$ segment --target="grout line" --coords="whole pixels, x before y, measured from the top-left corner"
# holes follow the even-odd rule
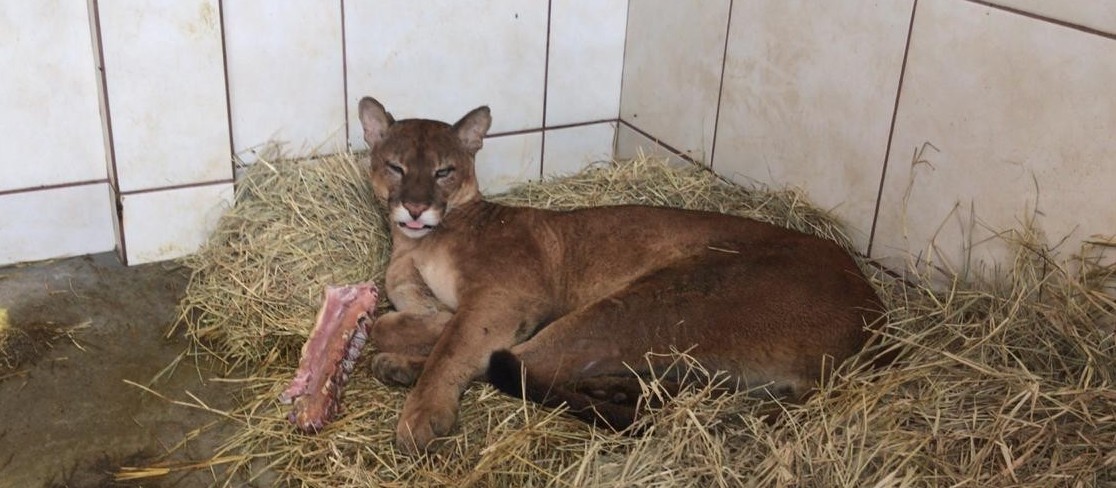
[[[548,88],[549,82],[549,68],[551,37],[552,11],[553,0],[547,0],[547,15],[546,42],[544,58],[544,72],[543,95],[542,120],[542,131],[540,141],[539,181],[543,178],[544,172],[546,139],[547,119]]]
[[[120,196],[130,196],[165,191],[169,191],[209,186],[213,186],[221,184],[235,184],[235,178],[218,180],[190,183],[149,188],[120,192]]]
[[[234,141],[233,126],[231,104],[231,92],[229,78],[229,71],[228,54],[226,36],[226,25],[224,11],[224,0],[218,0],[218,10],[220,30],[220,35],[225,93],[226,114],[229,142],[229,154],[230,174],[235,180],[236,170],[236,152]]]
[[[517,130],[486,134],[485,139],[495,138],[527,134],[539,132],[543,132],[545,129],[541,128],[533,128]]]
[[[579,127],[598,124],[607,123],[613,123],[618,122],[618,119],[598,119],[600,120],[595,120],[583,122],[562,124],[549,126],[545,127],[545,130],[555,130]]]
[[[731,25],[731,20],[734,2],[730,0],[729,5],[729,11],[727,17],[725,33],[726,39],[725,39],[717,99],[714,122],[714,128],[708,165],[712,169],[715,159],[715,155],[721,108],[724,87],[724,83],[730,37]]]
[[[42,185],[34,187],[19,188],[4,190],[0,190],[0,196],[4,196],[18,194],[69,188],[73,187],[84,186],[107,183],[111,186],[111,180],[106,177],[101,179],[79,181],[55,184]]]
[[[123,264],[127,265],[127,251],[126,238],[124,230],[124,217],[120,191],[119,176],[115,147],[115,142],[111,113],[111,108],[107,78],[99,5],[99,0],[91,0],[92,10],[92,28],[95,33],[95,54],[97,59],[101,94],[100,94],[103,110],[104,134],[108,160],[108,180],[113,198],[113,205],[116,216],[114,224],[119,244],[118,257]]]
[[[616,119],[602,119],[590,121],[556,125],[544,127],[540,127],[493,133],[488,134],[485,138],[494,138],[542,132],[545,134],[545,131],[565,129],[605,123],[613,123],[619,121]]]
[[[344,124],[345,132],[344,136],[347,149],[352,151],[352,142],[350,139],[351,129],[350,124],[349,101],[347,65],[347,39],[345,9],[345,0],[340,0],[341,35],[342,68],[343,102]]]
[[[621,72],[620,89],[617,113],[616,117],[617,127],[616,135],[614,136],[613,151],[612,157],[615,159],[619,151],[619,124],[622,117],[624,76],[626,71],[626,59],[628,52],[628,48],[629,26],[631,17],[632,5],[632,0],[628,0],[625,20],[624,33],[624,48],[622,53],[621,66]]]
[[[869,235],[869,242],[865,254],[871,257],[878,220],[880,208],[890,157],[897,118],[909,55],[918,4],[918,0],[914,0],[912,7],[903,59],[901,65],[900,74],[896,91],[895,99],[889,132],[885,148],[885,152],[871,228]]]
[[[1100,36],[1112,40],[1116,40],[1116,33],[1111,33],[1071,22],[1061,20],[1029,12],[1006,6],[994,4],[983,0],[965,0],[971,3],[998,10],[1053,24],[1085,33]]]

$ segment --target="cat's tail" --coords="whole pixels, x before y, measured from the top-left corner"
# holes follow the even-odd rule
[[[638,435],[638,429],[633,429],[637,414],[637,406],[611,402],[594,398],[590,396],[541,379],[531,374],[524,366],[520,359],[508,350],[499,350],[490,357],[488,372],[488,382],[503,393],[514,397],[523,398],[549,408],[558,408],[564,405],[570,415],[592,425],[607,427],[618,432],[634,435]]]

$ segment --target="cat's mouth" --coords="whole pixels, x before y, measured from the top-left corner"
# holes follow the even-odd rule
[[[437,224],[429,224],[425,223],[421,220],[409,220],[407,221],[397,221],[397,225],[400,231],[406,236],[413,239],[421,238],[434,230],[437,226]]]
[[[429,225],[417,220],[413,220],[408,222],[398,222],[398,225],[403,228],[414,230],[433,229],[434,227],[433,225]]]

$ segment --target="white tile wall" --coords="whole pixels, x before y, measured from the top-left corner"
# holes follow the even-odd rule
[[[549,126],[617,118],[619,110],[628,4],[628,0],[552,0],[551,16],[546,118]]]
[[[224,3],[225,42],[228,61],[229,94],[234,152],[241,161],[252,163],[259,156],[269,160],[285,157],[295,157],[342,152],[346,149],[345,108],[340,2],[323,2],[316,0],[237,0]]]
[[[37,191],[22,192],[0,195],[0,265],[53,258],[110,251],[116,246],[111,216],[114,212],[107,182]]]
[[[705,161],[711,151],[724,52],[730,2],[726,0],[707,1],[637,0],[630,4],[621,103],[621,118],[699,161]]]
[[[310,0],[184,0],[180,2],[97,2],[117,172],[108,171],[88,2],[31,2],[0,0],[0,64],[20,68],[0,71],[0,160],[0,217],[0,248],[0,262],[22,261],[112,249],[115,235],[125,235],[129,263],[171,258],[194,250],[232,196],[229,183],[232,173],[230,153],[252,160],[252,149],[295,155],[338,150],[349,140],[363,148],[353,104],[363,95],[377,96],[398,117],[428,117],[452,122],[479,104],[493,107],[495,134],[620,117],[638,130],[613,122],[551,130],[535,132],[489,138],[477,161],[483,191],[500,192],[516,182],[571,171],[612,151],[629,158],[642,148],[687,165],[662,147],[668,145],[743,181],[804,187],[817,204],[834,209],[863,234],[876,186],[912,0],[826,3],[804,1],[548,0],[317,2]],[[1067,252],[1090,234],[1113,234],[1116,208],[1102,203],[1116,180],[1116,91],[1116,40],[967,0],[922,0],[918,12],[872,254],[900,267],[906,252],[923,253],[934,244],[934,264],[960,265],[967,242],[980,242],[1036,211],[1053,242],[1068,234]],[[1116,31],[1114,2],[990,0],[999,5],[1109,33]],[[3,194],[7,190],[106,179],[119,178],[124,221],[114,233],[115,206],[106,183]],[[977,248],[977,259],[1004,259],[1004,247],[986,243]],[[927,141],[935,145],[924,162],[911,167],[910,153]],[[229,66],[227,101],[224,54]]]
[[[375,2],[345,2],[345,15],[350,128],[349,141],[355,149],[364,149],[355,102],[365,95],[376,97],[398,119],[419,117],[453,122],[478,105],[490,105],[494,116],[492,133],[541,127],[542,123],[547,15],[547,2],[511,0],[479,0],[475,1],[439,0],[416,2],[405,0],[383,0]]]
[[[799,0],[736,0],[733,4],[732,19],[713,169],[737,182],[758,183],[777,188],[789,185],[801,188],[814,205],[833,210],[849,227],[850,235],[861,251],[867,250],[875,207],[914,1],[849,0],[833,3]]]
[[[99,113],[95,61],[86,2],[29,2],[17,0],[1,0],[0,5],[0,141],[0,191],[103,179],[107,176],[101,120]]]
[[[482,192],[489,195],[502,192],[517,183],[539,179],[541,164],[540,159],[542,139],[541,133],[533,133],[485,138],[483,147],[476,156],[476,175]]]
[[[976,4],[946,0],[922,0],[919,4],[872,255],[887,258],[892,267],[902,265],[905,251],[920,255],[936,264],[963,271],[968,243],[979,243],[972,252],[975,261],[1008,263],[1005,245],[991,237],[994,232],[1016,228],[1035,211],[1052,244],[1069,235],[1062,252],[1075,252],[1080,240],[1092,234],[1112,234],[1116,226],[1116,208],[1111,203],[1112,186],[1116,179],[1116,99],[1116,41]],[[925,151],[926,163],[912,164],[912,152],[928,141],[939,149]]]
[[[203,182],[226,180],[232,178],[222,50],[220,13],[217,0],[183,0],[174,2],[99,2],[101,31],[108,98],[111,116],[118,183],[123,192]]]
[[[989,3],[995,4],[1046,17],[1095,29],[1112,34],[1116,34],[1116,2],[1109,0],[990,0]]]
[[[127,264],[132,265],[176,258],[192,253],[206,240],[222,214],[233,202],[233,185],[228,183],[123,195],[121,199],[124,211],[123,224]]]
[[[546,130],[543,160],[544,176],[550,176],[574,173],[595,162],[611,160],[616,134],[616,123],[609,122],[569,128]]]

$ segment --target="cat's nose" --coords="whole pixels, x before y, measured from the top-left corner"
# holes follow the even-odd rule
[[[419,219],[422,213],[429,208],[429,205],[421,203],[410,203],[406,202],[401,205],[405,208],[413,219]]]

